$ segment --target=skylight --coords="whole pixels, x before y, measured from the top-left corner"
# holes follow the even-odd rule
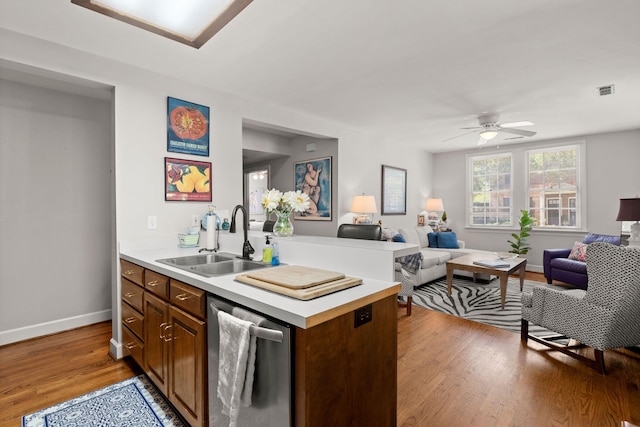
[[[104,0],[71,0],[71,2],[119,20],[196,48],[200,47],[244,9],[253,0]]]

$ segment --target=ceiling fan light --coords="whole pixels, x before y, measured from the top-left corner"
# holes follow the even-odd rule
[[[497,136],[498,132],[494,130],[485,130],[480,133],[480,137],[486,141],[492,140],[493,139]]]

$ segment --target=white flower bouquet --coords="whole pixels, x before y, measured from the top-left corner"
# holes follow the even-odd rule
[[[261,200],[261,205],[268,214],[275,213],[277,218],[272,231],[278,236],[283,237],[287,237],[293,235],[293,226],[290,220],[289,216],[293,211],[298,212],[303,212],[310,207],[310,200],[308,195],[300,191],[289,191],[284,193],[274,188],[263,193]]]
[[[264,208],[267,213],[285,214],[289,214],[293,211],[298,212],[303,212],[308,209],[310,204],[308,195],[300,191],[290,191],[283,193],[276,189],[271,189],[263,193],[261,200],[262,207]]]

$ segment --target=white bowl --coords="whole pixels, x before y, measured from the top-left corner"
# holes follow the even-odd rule
[[[497,256],[502,260],[508,260],[513,259],[517,257],[517,254],[508,252],[495,252],[496,256]]]

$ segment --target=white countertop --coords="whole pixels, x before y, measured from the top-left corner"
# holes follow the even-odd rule
[[[174,243],[146,241],[142,243],[120,243],[120,256],[126,260],[196,287],[208,292],[301,328],[308,328],[351,311],[362,306],[396,293],[401,289],[398,283],[363,277],[363,284],[310,300],[304,301],[275,293],[235,281],[235,274],[209,278],[164,264],[155,261],[159,259],[198,254],[199,248],[180,248]],[[327,238],[338,244],[358,248],[366,247],[366,243],[354,240],[350,244],[342,241],[351,239],[335,239]],[[329,240],[301,237],[297,240],[317,244],[328,244]],[[223,246],[225,252],[238,253],[238,250],[229,250]],[[371,245],[385,242],[369,242]],[[312,263],[304,264],[313,267]],[[256,255],[260,251],[256,247]]]

